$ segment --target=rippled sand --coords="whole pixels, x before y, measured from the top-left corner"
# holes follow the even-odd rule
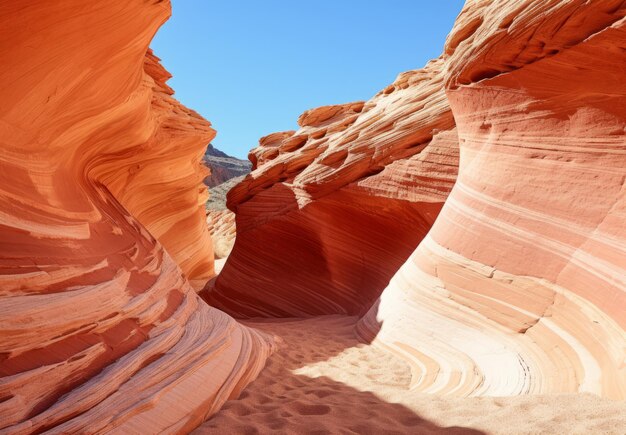
[[[540,434],[575,433],[626,434],[626,403],[611,401],[589,394],[495,398],[456,398],[432,396],[409,391],[410,369],[403,361],[378,346],[359,343],[353,332],[357,317],[325,316],[309,319],[272,320],[246,323],[280,338],[280,346],[258,378],[235,400],[228,401],[222,410],[196,430],[197,434],[230,433],[245,434],[286,433],[346,434],[439,433]]]

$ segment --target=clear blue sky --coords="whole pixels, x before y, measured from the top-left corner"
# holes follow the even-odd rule
[[[421,67],[430,59],[440,54],[446,37],[463,5],[463,0],[322,0],[302,2],[283,0],[172,0],[173,16],[160,30],[152,44],[155,53],[174,77],[169,81],[179,100],[211,121],[218,133],[213,145],[223,151],[244,159],[261,137],[276,131],[297,129],[296,118],[305,110],[319,106],[368,99],[395,79],[400,72]]]

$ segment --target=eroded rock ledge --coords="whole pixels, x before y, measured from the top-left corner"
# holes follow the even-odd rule
[[[433,61],[423,69],[401,74],[394,83],[367,102],[357,102],[308,110],[299,117],[299,131],[276,133],[261,139],[259,147],[250,152],[254,171],[228,193],[228,206],[237,213],[237,237],[234,249],[211,292],[204,294],[210,304],[238,316],[297,316],[336,313],[362,314],[368,309],[396,271],[431,227],[457,175],[458,151],[454,121],[443,90],[442,59]]]

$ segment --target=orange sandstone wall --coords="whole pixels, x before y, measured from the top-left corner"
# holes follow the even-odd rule
[[[423,69],[400,74],[394,83],[368,101],[322,107],[305,112],[298,120],[300,130],[273,134],[262,139],[259,146],[250,153],[254,171],[228,193],[228,207],[236,213],[237,235],[234,248],[214,287],[203,294],[210,304],[237,316],[301,316],[335,313],[362,314],[369,308],[395,272],[407,258],[430,228],[455,180],[458,166],[458,150],[454,123],[443,89],[442,60],[434,60]]]
[[[98,179],[109,188],[114,195],[164,246],[189,279],[196,280],[205,280],[213,276],[213,257],[211,240],[205,223],[205,204],[209,194],[202,182],[209,172],[202,162],[207,143],[215,137],[215,132],[207,121],[195,112],[182,105],[172,97],[173,91],[165,82],[172,76],[158,63],[159,59],[149,50],[144,61],[145,78],[152,87],[151,121],[155,128],[146,142],[112,155],[108,161],[99,167]]]
[[[536,1],[468,0],[446,43],[446,91],[457,125],[461,154],[458,180],[430,233],[390,282],[377,303],[359,325],[360,334],[403,355],[414,369],[413,388],[430,393],[462,395],[507,395],[556,392],[590,392],[617,399],[626,397],[626,124],[626,4],[622,1]]]
[[[197,213],[205,192],[198,186],[203,174],[198,162],[203,146],[213,134],[207,122],[175,101],[164,83],[167,74],[147,50],[151,38],[170,13],[169,2],[85,1],[70,0],[62,2],[20,1],[0,4],[0,96],[0,288],[0,431],[11,433],[41,432],[50,429],[65,433],[116,431],[123,432],[178,432],[191,429],[254,378],[262,366],[269,347],[266,339],[201,301],[188,284],[186,277],[209,277],[213,270],[203,213]]]

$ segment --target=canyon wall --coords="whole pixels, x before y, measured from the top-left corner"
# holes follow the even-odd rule
[[[359,323],[357,334],[401,355],[413,368],[412,388],[428,393],[458,395],[509,395],[562,392],[591,392],[613,398],[626,398],[626,169],[626,23],[626,3],[620,0],[582,1],[468,0],[448,39],[442,56],[422,69],[400,75],[395,83],[367,102],[317,108],[299,117],[300,130],[267,135],[250,154],[254,171],[229,193],[228,205],[236,214],[238,232],[234,249],[214,287],[202,293],[209,302],[236,316],[295,316],[337,313],[361,314],[384,288],[383,293]]]
[[[199,164],[206,144],[214,135],[209,123],[174,100],[165,82],[168,76],[147,48],[152,36],[170,14],[169,2],[84,1],[70,0],[62,2],[4,2],[0,7],[0,64],[0,93],[3,103],[0,109],[0,421],[0,431],[8,433],[37,433],[52,429],[64,433],[116,431],[125,433],[186,431],[194,427],[252,380],[261,368],[270,347],[267,337],[239,325],[225,314],[207,306],[191,288],[186,278],[204,278],[212,276],[212,255],[204,218],[205,189],[200,183],[206,173]]]
[[[458,163],[458,150],[454,122],[443,90],[442,59],[431,61],[424,69],[400,74],[397,80],[369,101],[322,107],[305,112],[298,120],[300,130],[273,134],[261,139],[259,146],[250,153],[254,171],[228,193],[228,207],[236,213],[237,236],[234,248],[214,286],[202,293],[211,305],[237,316],[303,316],[334,313],[362,314],[371,306],[391,277],[407,258],[430,228],[455,180]]]
[[[613,398],[626,398],[626,166],[626,3],[622,1],[469,1],[466,5],[445,45],[445,88],[457,126],[461,154],[458,180],[431,231],[384,291],[380,299],[359,325],[359,335],[389,348],[403,356],[413,367],[413,388],[429,393],[460,395],[509,395],[556,392],[590,392]]]
[[[165,82],[172,76],[158,63],[159,59],[149,50],[144,60],[144,70],[152,81],[152,103],[150,107],[150,118],[155,128],[145,142],[117,150],[108,148],[106,161],[100,164],[94,177],[107,187],[126,209],[155,236],[177,263],[190,280],[205,280],[213,276],[213,257],[211,240],[207,227],[203,223],[208,192],[202,182],[209,171],[202,163],[206,144],[216,135],[209,122],[195,112],[182,105],[172,97],[173,91]]]

